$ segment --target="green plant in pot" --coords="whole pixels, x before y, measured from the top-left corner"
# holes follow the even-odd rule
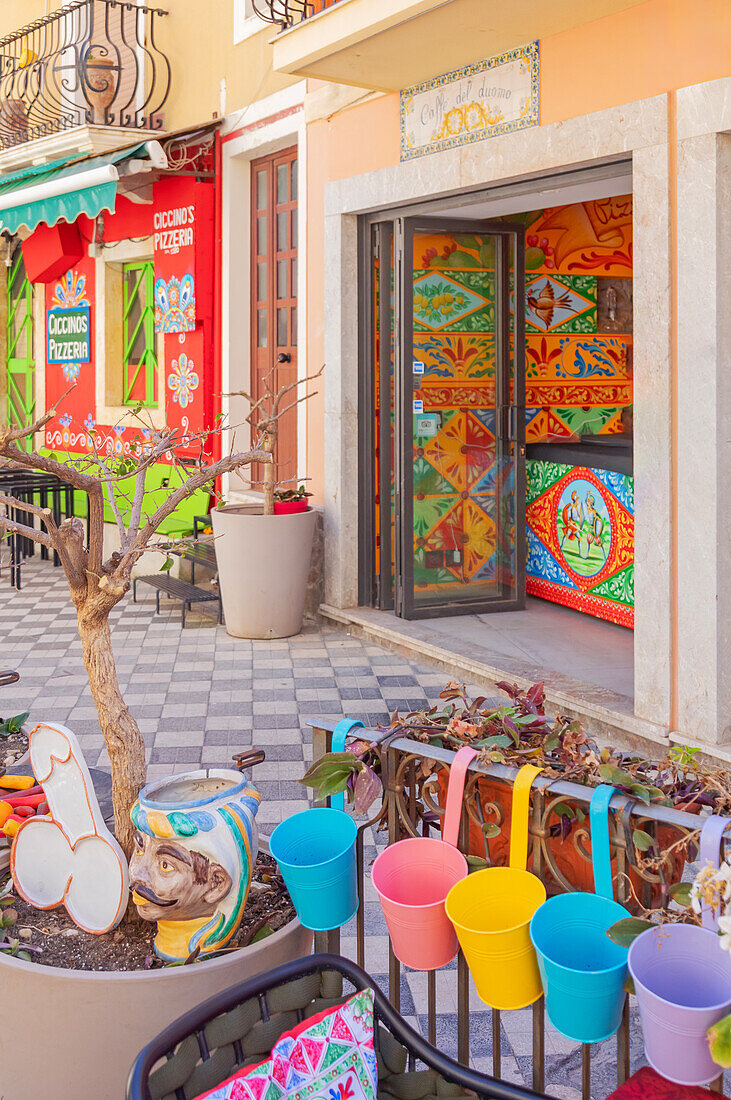
[[[249,404],[248,421],[257,448],[269,455],[270,461],[262,467],[261,480],[251,484],[262,492],[260,499],[220,506],[212,512],[217,562],[227,632],[234,637],[255,638],[281,638],[297,634],[301,629],[306,599],[317,513],[308,507],[304,485],[293,488],[279,457],[281,419],[299,403],[315,394],[311,391],[298,399],[296,388],[322,375],[322,369],[315,374],[292,383],[275,393],[265,385],[264,394],[256,400],[242,391],[228,396],[244,398]]]

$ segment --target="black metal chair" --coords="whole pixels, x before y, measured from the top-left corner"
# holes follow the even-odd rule
[[[238,1068],[255,1065],[267,1058],[278,1038],[305,1019],[344,1001],[343,978],[357,990],[369,987],[374,990],[374,1043],[378,1059],[378,1093],[380,1100],[440,1100],[472,1094],[490,1100],[544,1100],[546,1095],[518,1085],[508,1084],[460,1064],[433,1047],[406,1023],[372,979],[354,963],[337,955],[315,954],[289,963],[224,990],[171,1024],[140,1052],[131,1071],[126,1091],[126,1100],[189,1100],[222,1083]]]

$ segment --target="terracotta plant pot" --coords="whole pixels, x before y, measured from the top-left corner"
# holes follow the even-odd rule
[[[586,837],[584,844],[590,859],[584,858],[574,845],[574,837],[577,830],[584,827],[588,830],[588,820],[583,827],[575,820],[567,837],[550,837],[547,843],[556,867],[575,890],[593,893],[594,887],[590,839]],[[511,789],[505,784],[481,777],[478,781],[478,791],[482,810],[486,821],[494,821],[494,815],[487,811],[488,804],[495,803],[501,807],[502,822],[500,835],[489,840],[489,848],[492,865],[507,866],[509,862],[509,850],[511,827]],[[469,854],[485,857],[485,852],[482,834],[478,824],[469,819]],[[661,851],[678,839],[678,832],[670,826],[660,827],[658,838]],[[680,879],[684,862],[683,856],[676,853],[673,859],[673,870],[668,880],[672,882]],[[443,768],[438,777],[440,806],[445,806],[448,774]],[[630,868],[630,877],[636,892],[641,897],[640,889],[644,882],[634,868]],[[653,884],[652,904],[660,904],[662,900],[661,888]],[[532,852],[529,846],[527,869],[532,870]],[[612,869],[616,874],[616,859],[612,859]]]
[[[213,511],[212,518],[222,600],[227,632],[234,637],[253,638],[281,638],[298,634],[302,625],[317,511],[309,509],[299,514],[267,516],[246,511],[246,506],[230,505]]]
[[[3,145],[10,146],[26,140],[28,127],[27,109],[22,99],[4,99],[0,105],[0,139]]]
[[[47,1096],[59,1100],[78,1100],[82,1098],[121,1098],[131,1065],[140,1049],[173,1020],[217,992],[264,971],[312,952],[312,933],[295,920],[263,940],[235,952],[197,964],[147,971],[109,973],[60,969],[15,959],[0,951],[0,981],[4,1002],[12,1013],[12,1026],[0,1028],[0,1077],[3,1100],[24,1100]],[[264,839],[260,849],[268,850]]]
[[[308,511],[309,506],[306,499],[305,500],[289,501],[274,501],[274,515],[284,515],[299,514]]]
[[[88,54],[85,64],[85,85],[86,95],[92,110],[92,123],[103,124],[106,120],[106,112],[113,101],[117,92],[118,80],[114,73],[117,63],[110,57],[96,56]]]

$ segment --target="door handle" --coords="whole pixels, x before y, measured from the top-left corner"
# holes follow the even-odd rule
[[[278,354],[277,361],[279,363],[291,363],[292,358],[290,353],[283,352]]]

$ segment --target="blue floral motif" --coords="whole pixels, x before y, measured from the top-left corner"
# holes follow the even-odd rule
[[[194,361],[188,358],[185,353],[181,352],[178,358],[172,361],[172,369],[168,377],[168,385],[173,395],[173,401],[179,404],[181,408],[186,408],[193,399],[194,391],[198,388],[199,378],[194,369]]]
[[[80,372],[80,363],[67,363],[62,364],[62,373],[67,382],[74,382],[78,379]]]

